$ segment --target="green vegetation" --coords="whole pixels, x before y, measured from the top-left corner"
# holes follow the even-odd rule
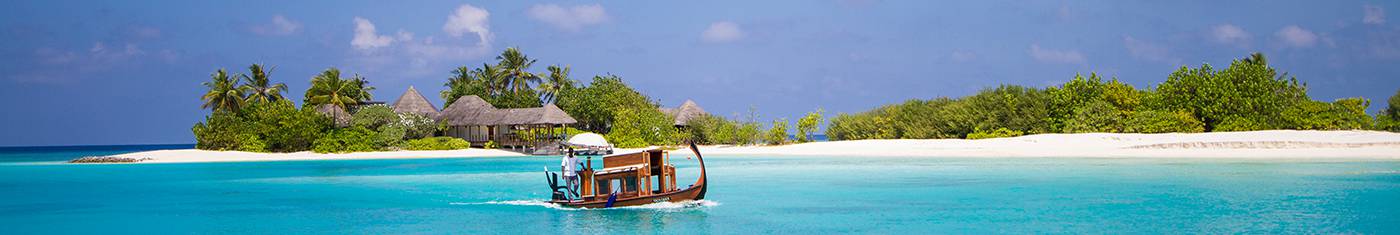
[[[363,127],[357,126],[353,126],[348,128],[338,128],[333,130],[315,141],[313,151],[319,153],[342,153],[353,152],[374,151],[382,149],[377,144],[377,133]]]
[[[787,131],[789,123],[787,119],[780,118],[773,121],[773,122],[769,130],[765,133],[764,138],[765,142],[771,145],[779,145],[787,143],[788,137]]]
[[[1396,132],[1400,132],[1400,90],[1397,90],[1396,94],[1388,99],[1388,106],[1375,116],[1376,122],[1375,128],[1378,130],[1382,130]]]
[[[826,132],[832,140],[917,138],[983,138],[1013,136],[1025,134],[1102,132],[1151,133],[1264,130],[1273,129],[1330,130],[1377,129],[1395,131],[1400,115],[1395,115],[1396,106],[1400,106],[1400,98],[1391,98],[1390,107],[1373,118],[1364,113],[1369,101],[1359,98],[1349,98],[1328,102],[1310,100],[1306,93],[1306,85],[1268,65],[1265,56],[1257,53],[1247,58],[1236,60],[1222,71],[1205,64],[1198,68],[1182,67],[1168,76],[1167,80],[1150,89],[1139,89],[1115,79],[1105,80],[1092,72],[1088,77],[1078,75],[1064,84],[1043,89],[1006,85],[984,90],[964,98],[937,98],[929,100],[912,100],[855,114],[839,114],[832,118]]]
[[[815,111],[808,113],[798,120],[796,140],[799,143],[811,142],[811,134],[815,133],[822,119],[822,109],[819,108]]]
[[[999,128],[990,132],[978,129],[973,132],[968,134],[967,139],[982,139],[997,138],[1014,137],[1024,135],[1024,132],[1012,130],[1005,128]]]
[[[429,137],[427,138],[415,139],[406,141],[403,147],[406,150],[449,150],[466,149],[470,147],[470,143],[463,139],[451,137]]]
[[[362,102],[371,100],[372,96],[369,92],[375,88],[368,85],[368,81],[357,74],[348,79],[342,79],[340,70],[336,68],[329,68],[311,79],[311,86],[305,93],[305,97],[303,103],[303,107],[319,107],[320,105],[327,104],[343,109],[347,109]]]
[[[690,139],[699,144],[718,144],[741,145],[754,144],[761,141],[763,132],[761,124],[753,121],[753,114],[747,121],[739,121],[727,119],[723,117],[711,115],[706,115],[693,118],[688,121],[689,127],[684,134]]]

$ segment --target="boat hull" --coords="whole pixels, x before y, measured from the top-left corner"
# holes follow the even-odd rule
[[[662,202],[678,202],[698,200],[702,200],[704,196],[704,185],[696,185],[686,189],[670,192],[639,197],[623,198],[618,198],[613,201],[611,207],[617,207],[636,206]],[[561,206],[581,208],[604,208],[609,207],[607,197],[601,195],[598,200],[578,201],[555,200],[550,202]]]

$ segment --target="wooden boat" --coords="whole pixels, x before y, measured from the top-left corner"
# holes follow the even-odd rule
[[[568,207],[591,208],[600,208],[634,206],[662,202],[678,202],[703,199],[706,193],[707,185],[703,159],[696,146],[692,143],[689,148],[695,154],[700,166],[700,177],[694,184],[684,188],[678,188],[675,182],[675,166],[669,163],[669,153],[659,149],[653,149],[640,152],[605,156],[603,160],[603,169],[595,171],[591,165],[591,156],[579,174],[579,186],[577,192],[572,191],[565,187],[559,185],[555,176],[547,172],[547,177],[553,191],[550,203]]]

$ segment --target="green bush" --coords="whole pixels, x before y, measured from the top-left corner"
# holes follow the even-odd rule
[[[430,137],[426,138],[416,139],[406,141],[403,148],[407,150],[453,150],[470,148],[470,143],[462,139],[451,137]]]
[[[1375,118],[1376,122],[1374,126],[1375,129],[1380,130],[1396,132],[1400,132],[1400,90],[1397,90],[1396,94],[1388,99],[1387,106],[1378,113]]]
[[[1063,133],[1116,133],[1121,131],[1123,115],[1113,105],[1106,101],[1100,100],[1096,100],[1074,109],[1073,115],[1065,122]]]
[[[1265,122],[1248,118],[1236,116],[1229,116],[1231,117],[1226,117],[1220,120],[1212,131],[1217,132],[1249,131],[1268,130],[1276,128],[1267,125]]]
[[[788,127],[788,120],[784,119],[775,119],[768,131],[765,135],[765,142],[771,145],[779,145],[787,143],[788,137],[787,131]]]
[[[1314,101],[1306,101],[1285,111],[1282,115],[1288,122],[1289,128],[1305,130],[1347,130],[1370,129],[1373,124],[1370,116],[1365,113],[1365,108],[1370,104],[1369,100],[1358,98],[1346,98],[1330,103]]]
[[[1298,83],[1295,78],[1287,77],[1268,65],[1263,55],[1257,53],[1248,58],[1233,61],[1227,69],[1216,71],[1209,64],[1198,68],[1182,67],[1170,75],[1167,80],[1158,85],[1152,98],[1157,99],[1147,102],[1154,105],[1156,110],[1185,110],[1191,112],[1205,123],[1207,131],[1237,131],[1285,128],[1289,125],[1281,113],[1303,101],[1308,101],[1305,86]]]
[[[303,109],[299,110],[287,99],[267,102],[255,102],[244,110],[244,114],[251,123],[262,141],[266,142],[268,151],[279,152],[293,152],[310,150],[312,143],[332,127],[331,120],[311,109]]]
[[[967,139],[971,139],[975,140],[978,139],[1001,138],[1021,136],[1024,135],[1024,132],[1009,129],[1005,128],[1000,128],[989,132],[979,129],[967,135]]]
[[[404,140],[421,138],[429,136],[438,129],[438,124],[426,117],[418,114],[394,112],[391,107],[380,105],[374,105],[361,108],[354,113],[351,118],[351,125],[375,131],[374,143],[377,147],[382,148],[400,146]]]
[[[1128,116],[1124,125],[1124,132],[1133,133],[1195,133],[1204,132],[1204,124],[1190,113],[1182,111],[1172,112],[1151,110],[1135,112]]]
[[[483,148],[486,149],[495,149],[499,147],[498,144],[493,141],[487,141],[487,142],[483,144]]]
[[[811,142],[811,134],[816,132],[817,129],[821,122],[823,110],[819,108],[815,111],[808,113],[798,120],[797,125],[797,130],[796,141],[800,143]]]
[[[314,142],[313,151],[320,153],[340,153],[353,152],[376,151],[380,149],[375,143],[376,133],[362,127],[356,126],[351,127],[336,129]]]
[[[674,119],[659,111],[656,106],[644,108],[629,108],[619,111],[611,130],[606,136],[608,140],[618,147],[625,148],[632,148],[671,144],[678,136],[678,132],[674,126]]]
[[[209,116],[203,122],[197,123],[192,129],[195,136],[197,149],[226,151],[231,150],[253,152],[266,152],[269,145],[259,137],[257,124],[243,118],[236,113],[225,111],[217,111]]]

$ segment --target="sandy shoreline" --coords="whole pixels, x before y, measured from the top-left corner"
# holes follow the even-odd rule
[[[702,146],[702,153],[708,155],[813,156],[940,157],[1010,157],[1198,158],[1287,159],[1317,159],[1321,160],[1358,159],[1400,160],[1400,133],[1365,131],[1301,131],[1278,130],[1270,131],[1181,134],[1116,134],[1100,133],[1078,134],[1046,134],[1017,137],[979,140],[946,139],[928,140],[868,140],[821,142],[775,146]],[[140,163],[222,162],[253,161],[454,158],[527,156],[519,153],[501,150],[477,149],[442,151],[401,151],[336,154],[320,154],[309,152],[285,153],[259,153],[182,149],[138,152],[116,155],[111,157],[146,159]],[[678,155],[690,155],[689,151],[673,151]],[[641,150],[637,149],[618,149],[619,153]]]

